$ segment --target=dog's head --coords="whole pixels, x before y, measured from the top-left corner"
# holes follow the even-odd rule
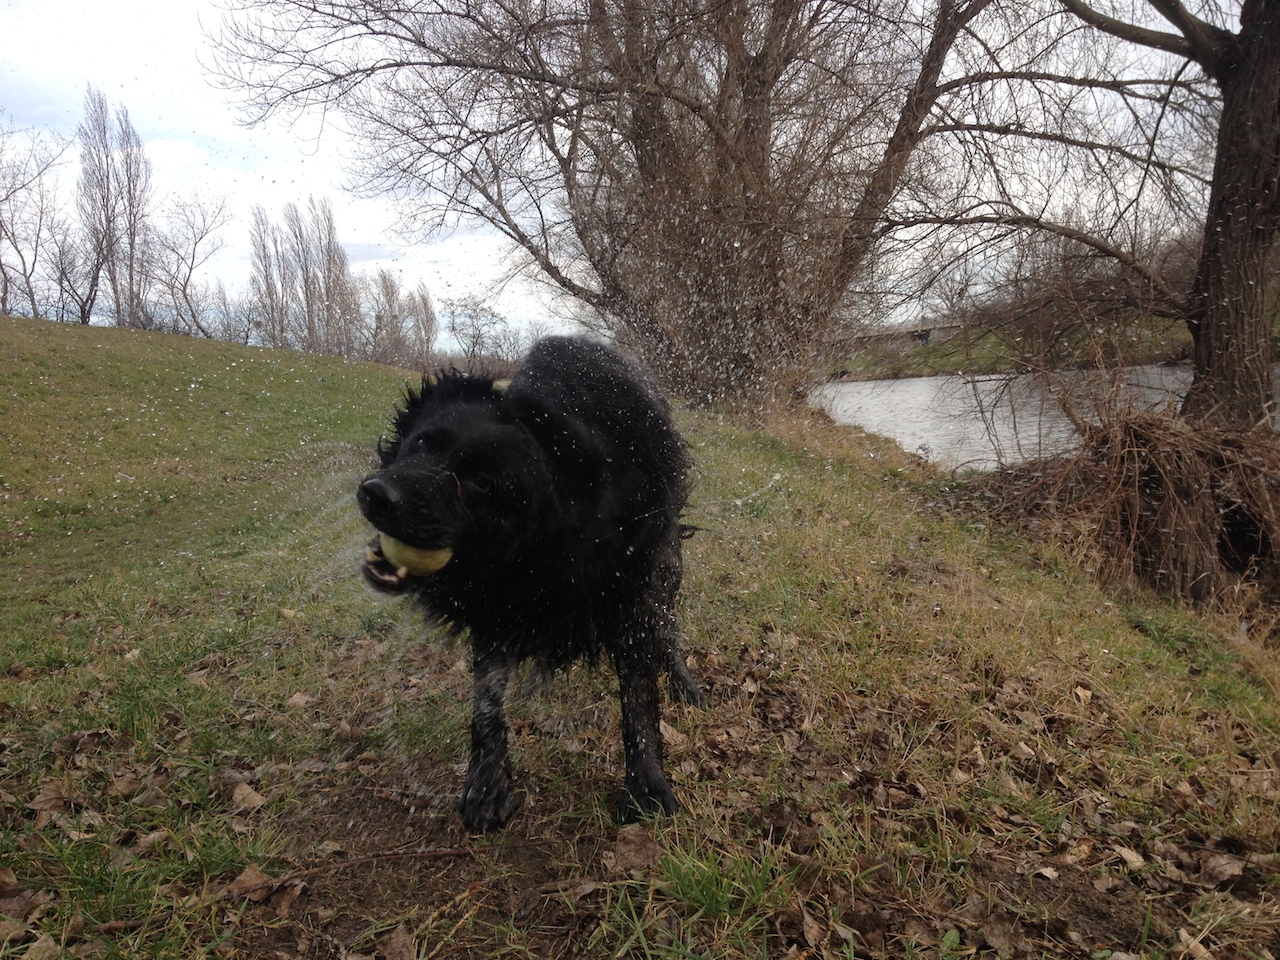
[[[543,451],[530,432],[512,416],[501,385],[489,379],[452,373],[424,380],[420,389],[410,391],[393,419],[392,436],[379,445],[380,468],[362,481],[356,494],[360,509],[380,534],[368,547],[362,569],[367,581],[385,591],[400,592],[427,578],[480,582],[500,574],[514,552],[537,530],[544,514],[555,507]]]

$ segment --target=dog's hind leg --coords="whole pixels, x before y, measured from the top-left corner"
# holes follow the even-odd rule
[[[629,822],[644,816],[676,812],[678,804],[663,771],[660,726],[659,664],[655,662],[656,649],[661,649],[661,639],[653,634],[656,625],[649,621],[645,637],[629,636],[612,652],[619,680],[625,765],[625,788],[619,811],[619,820]]]
[[[668,679],[668,694],[673,702],[688,704],[695,707],[703,707],[706,703],[705,697],[685,663],[683,646],[678,635],[668,638],[666,647]]]
[[[473,636],[473,711],[471,725],[471,753],[464,786],[458,801],[458,811],[467,829],[476,834],[503,826],[520,805],[511,788],[512,778],[508,752],[504,701],[513,662],[503,650],[479,651]]]
[[[663,667],[667,673],[668,694],[673,702],[684,703],[697,707],[705,706],[705,698],[685,663],[681,626],[676,610],[676,603],[683,576],[683,564],[680,537],[678,527],[672,533],[658,555],[649,583],[650,600],[656,611],[656,624],[664,659]]]
[[[673,607],[659,604],[657,616],[657,631],[663,659],[661,666],[667,673],[667,694],[673,702],[688,704],[697,707],[705,706],[705,698],[695,679],[685,663],[685,651],[679,619]]]

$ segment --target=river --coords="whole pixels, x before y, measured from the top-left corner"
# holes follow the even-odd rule
[[[1068,449],[1077,433],[1062,412],[1057,397],[1065,389],[1079,409],[1087,409],[1089,397],[1123,384],[1138,403],[1150,406],[1179,400],[1191,382],[1190,367],[1143,366],[1105,373],[1094,371],[1062,371],[1048,378],[1036,375],[1012,377],[972,377],[961,375],[828,383],[812,391],[811,401],[838,422],[894,439],[904,448],[944,467],[989,470],[1000,464],[1013,464]]]

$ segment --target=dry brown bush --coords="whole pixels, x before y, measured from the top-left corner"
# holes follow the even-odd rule
[[[1063,457],[1002,469],[989,480],[999,511],[1006,517],[1092,545],[1098,550],[1108,578],[1134,579],[1198,605],[1238,599],[1244,591],[1261,600],[1280,600],[1280,568],[1273,548],[1280,539],[1280,438],[1270,427],[1238,428],[1190,422],[1171,409],[1143,410],[1115,397],[1095,406],[1089,418],[1067,408],[1082,438],[1078,448]]]

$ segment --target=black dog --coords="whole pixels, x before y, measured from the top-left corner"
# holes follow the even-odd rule
[[[517,806],[512,794],[504,698],[511,667],[528,658],[552,669],[608,651],[619,678],[626,775],[621,818],[674,811],[678,805],[663,773],[658,675],[667,671],[672,697],[699,705],[703,698],[685,665],[674,605],[682,574],[680,514],[686,503],[689,460],[666,403],[640,368],[602,345],[584,339],[556,337],[538,342],[508,385],[455,372],[424,380],[394,415],[392,438],[379,444],[380,469],[360,483],[359,508],[381,534],[370,546],[361,570],[372,585],[388,592],[412,592],[431,617],[470,635],[474,690],[470,761],[458,808],[466,828],[477,833],[503,825]]]

